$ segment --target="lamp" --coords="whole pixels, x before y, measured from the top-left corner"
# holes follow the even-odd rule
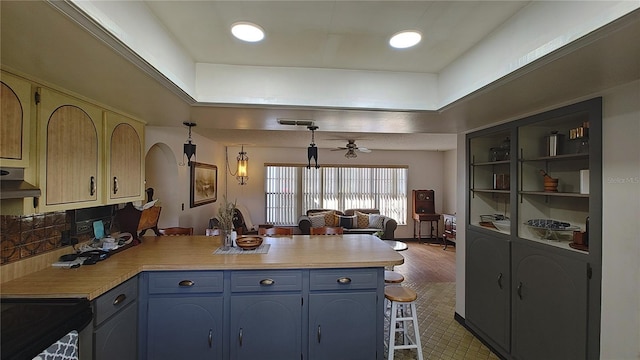
[[[354,150],[350,148],[345,154],[344,156],[347,158],[356,158],[357,156],[357,155]]]
[[[318,149],[315,144],[314,135],[314,131],[318,129],[318,126],[312,125],[307,127],[312,133],[311,142],[307,152],[308,158],[308,162],[307,169],[311,169],[311,159],[315,159],[315,168],[317,169],[319,168],[318,161]]]
[[[243,144],[241,150],[237,158],[237,163],[236,178],[239,182],[240,185],[245,185],[248,180],[248,164],[249,158],[244,151]]]
[[[227,168],[231,176],[235,176],[239,183],[239,185],[246,185],[248,181],[248,165],[249,159],[244,149],[243,144],[242,147],[237,158],[237,164],[235,172],[232,172],[229,164],[228,157],[228,153],[226,153],[227,164]]]
[[[195,161],[196,153],[196,145],[192,143],[192,139],[191,134],[192,127],[196,126],[196,123],[192,122],[186,122],[187,121],[183,122],[183,124],[188,127],[188,136],[187,143],[184,144],[184,155],[186,156],[188,165],[191,166],[192,161],[192,157],[193,157],[193,161]]]

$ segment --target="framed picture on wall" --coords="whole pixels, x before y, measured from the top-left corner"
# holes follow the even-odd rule
[[[217,200],[217,166],[213,165],[195,162],[191,162],[191,167],[190,203],[190,207],[194,207],[214,202]]]

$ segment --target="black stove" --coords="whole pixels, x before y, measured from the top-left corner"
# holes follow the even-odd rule
[[[68,333],[74,330],[79,332],[91,322],[93,316],[90,303],[87,299],[12,299],[2,298],[0,302],[1,306],[0,327],[1,359],[32,359]]]

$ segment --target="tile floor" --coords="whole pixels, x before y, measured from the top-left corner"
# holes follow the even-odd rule
[[[417,283],[406,280],[402,285],[413,289],[418,293],[417,308],[419,325],[421,336],[422,348],[424,360],[439,359],[500,359],[454,319],[455,307],[455,283],[451,282],[435,283]],[[415,350],[401,350],[396,352],[395,359],[400,360],[417,359],[417,354]]]
[[[400,252],[405,259],[405,263],[394,268],[406,278],[403,285],[416,291],[418,295],[417,308],[423,355],[424,360],[439,359],[500,359],[454,319],[455,311],[455,280],[456,248],[450,245],[445,252],[439,243],[420,243],[407,239],[403,240],[408,246],[408,250]],[[417,359],[416,349],[396,351],[395,360]]]

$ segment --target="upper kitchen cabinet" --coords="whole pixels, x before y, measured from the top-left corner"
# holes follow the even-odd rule
[[[107,147],[105,163],[106,169],[106,184],[103,188],[107,191],[106,198],[106,203],[111,204],[142,200],[144,199],[144,165],[143,161],[144,157],[143,141],[144,137],[144,124],[140,122],[112,112],[106,112],[105,131],[105,143]]]
[[[31,84],[27,81],[3,71],[0,76],[0,166],[7,167],[19,167],[24,168],[29,166],[29,149],[30,143],[31,113],[32,95]]]
[[[38,120],[40,185],[42,192],[39,208],[39,212],[64,210],[73,208],[97,206],[103,204],[102,193],[98,190],[105,185],[101,183],[104,177],[101,162],[103,144],[102,135],[103,115],[101,109],[89,103],[42,87],[39,91],[40,97]]]

